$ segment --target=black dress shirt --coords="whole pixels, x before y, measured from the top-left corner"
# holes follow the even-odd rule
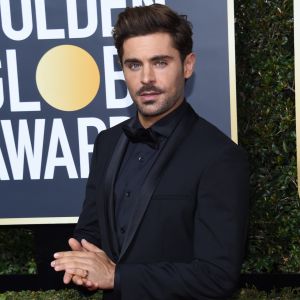
[[[147,175],[162,149],[179,122],[188,106],[185,99],[181,105],[169,114],[154,124],[151,128],[159,137],[159,142],[158,147],[153,148],[146,144],[137,142],[132,142],[129,140],[125,154],[119,170],[114,189],[115,209],[115,219],[117,231],[117,235],[120,248],[121,249],[130,218],[134,210],[136,201],[140,201],[137,197],[142,186],[147,177]],[[116,293],[120,294],[120,284],[121,278],[117,264],[115,272],[114,289]],[[136,116],[132,126],[135,128],[142,128],[137,116]]]
[[[115,184],[114,194],[115,202],[115,217],[118,239],[120,247],[122,246],[129,221],[133,212],[137,199],[140,189],[146,179],[147,175],[158,156],[161,150],[164,146],[168,138],[173,132],[187,107],[187,103],[184,101],[181,105],[169,114],[154,124],[151,128],[159,137],[159,144],[157,148],[153,148],[146,144],[142,143],[129,141]],[[136,116],[132,126],[135,128],[142,128],[137,116]]]

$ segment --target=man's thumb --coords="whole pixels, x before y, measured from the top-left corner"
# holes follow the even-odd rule
[[[82,247],[87,250],[89,251],[96,252],[102,252],[102,250],[98,248],[98,247],[93,244],[88,242],[87,240],[83,239],[82,238],[81,243]]]
[[[69,245],[73,251],[82,251],[84,250],[80,242],[79,242],[75,239],[74,238],[70,238],[68,241]]]

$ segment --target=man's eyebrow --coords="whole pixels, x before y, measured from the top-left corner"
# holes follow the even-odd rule
[[[154,62],[152,61],[165,60],[169,60],[173,59],[173,57],[168,55],[157,55],[152,57],[151,56],[150,61]],[[128,58],[124,60],[124,64],[133,63],[141,63],[142,61],[136,58]]]
[[[138,59],[134,58],[127,58],[129,59],[125,59],[123,63],[125,64],[132,63],[140,63],[142,62]]]
[[[150,59],[151,61],[164,60],[169,60],[173,59],[173,57],[168,55],[157,55],[155,56]]]

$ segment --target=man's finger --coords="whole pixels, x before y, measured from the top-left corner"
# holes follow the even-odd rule
[[[73,238],[70,238],[68,241],[68,243],[70,247],[73,251],[82,251],[84,250],[80,242]]]
[[[83,285],[84,284],[83,280],[80,276],[74,275],[72,278],[73,283],[77,285]]]
[[[65,284],[69,284],[71,282],[73,275],[71,273],[65,272],[63,279],[63,281]]]
[[[87,278],[89,274],[89,271],[87,270],[75,268],[67,268],[66,271],[67,273],[78,276],[83,278]]]
[[[65,257],[88,257],[88,251],[65,251],[61,252],[57,252],[53,254],[55,255],[53,255],[55,259],[59,259]]]
[[[84,277],[83,281],[83,285],[87,288],[88,288],[89,291],[94,291],[98,289],[99,287],[99,285],[95,283],[88,279],[85,279]]]
[[[82,238],[81,243],[82,245],[84,249],[85,249],[92,252],[103,252],[103,250],[102,250],[93,244],[88,242],[87,240],[83,239]]]
[[[91,268],[92,267],[92,263],[88,262],[85,260],[71,260],[62,259],[55,261],[51,262],[51,266],[56,270],[54,271],[64,271],[68,269],[76,269],[87,270]]]

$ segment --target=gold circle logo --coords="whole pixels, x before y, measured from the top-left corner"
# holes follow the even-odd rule
[[[92,56],[88,52],[77,46],[71,45],[61,45],[51,49],[45,53],[39,62],[36,71],[36,81],[38,90],[45,101],[54,108],[64,111],[74,111],[82,109],[90,103],[95,98],[100,86],[100,73],[97,64]]]

